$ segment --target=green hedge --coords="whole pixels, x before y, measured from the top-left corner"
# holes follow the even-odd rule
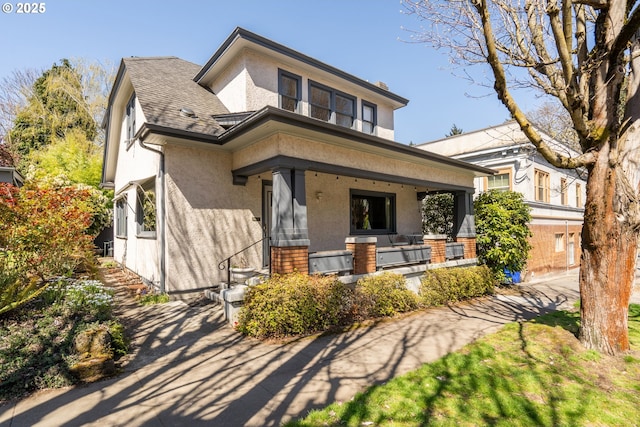
[[[348,312],[349,307],[350,291],[348,287],[334,277],[313,275],[309,276],[298,273],[294,273],[286,275],[275,275],[263,283],[250,288],[246,295],[243,308],[240,313],[237,327],[242,333],[259,338],[274,338],[312,333],[326,330],[342,323]]]
[[[486,266],[475,266],[466,268],[436,269],[426,271],[421,280],[420,292],[419,293],[422,305],[427,307],[441,305],[452,302],[456,302],[488,294],[492,294],[496,283],[493,275],[490,269]]]
[[[419,308],[419,303],[417,295],[406,287],[406,281],[403,275],[392,273],[384,273],[380,275],[366,276],[358,281],[355,288],[352,310],[354,317],[359,319],[392,316],[401,313],[415,310]]]

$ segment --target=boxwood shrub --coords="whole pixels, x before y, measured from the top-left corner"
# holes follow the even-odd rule
[[[400,274],[387,272],[380,275],[367,276],[358,280],[355,289],[355,293],[353,301],[352,312],[356,319],[374,318],[388,316],[393,316],[397,314],[414,310],[420,307],[417,295],[407,288],[404,276]]]
[[[420,293],[420,299],[423,306],[437,306],[452,302],[456,302],[488,294],[492,294],[496,283],[493,275],[491,271],[486,265],[471,267],[427,270],[421,279]]]
[[[275,275],[263,283],[251,287],[246,294],[243,308],[240,313],[237,328],[242,333],[259,338],[278,338],[293,335],[302,335],[327,330],[342,323],[349,310],[351,290],[336,278],[331,276],[306,275],[298,273],[283,275]]]

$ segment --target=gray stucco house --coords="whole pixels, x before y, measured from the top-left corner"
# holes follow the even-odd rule
[[[309,272],[309,254],[345,249],[348,245],[391,246],[394,234],[408,235],[421,230],[420,195],[430,191],[449,191],[456,195],[456,231],[470,257],[476,257],[472,204],[474,177],[489,175],[494,171],[394,142],[394,111],[407,105],[408,100],[388,90],[383,83],[371,83],[246,30],[237,27],[203,67],[175,57],[123,58],[109,99],[105,122],[107,136],[104,155],[103,185],[115,189],[114,259],[166,292],[179,294],[201,290],[225,280],[226,272],[218,269],[219,262],[248,246],[234,261],[280,273],[296,270]],[[365,273],[372,266],[353,268]]]

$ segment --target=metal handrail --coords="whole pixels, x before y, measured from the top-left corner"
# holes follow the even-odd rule
[[[235,256],[266,240],[269,236],[265,235],[263,238],[242,249],[241,250],[226,258],[218,264],[218,268],[220,271],[227,270],[227,286],[230,286],[231,282],[231,259]]]

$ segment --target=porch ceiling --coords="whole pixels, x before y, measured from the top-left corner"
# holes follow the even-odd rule
[[[474,192],[474,187],[470,187],[448,184],[434,181],[394,175],[367,170],[331,164],[315,161],[282,155],[278,155],[268,159],[259,161],[253,164],[233,170],[233,183],[236,185],[245,185],[249,176],[257,175],[263,173],[270,172],[277,168],[285,168],[317,172],[362,179],[399,184],[418,187],[436,191],[448,190],[453,191],[457,191]]]

